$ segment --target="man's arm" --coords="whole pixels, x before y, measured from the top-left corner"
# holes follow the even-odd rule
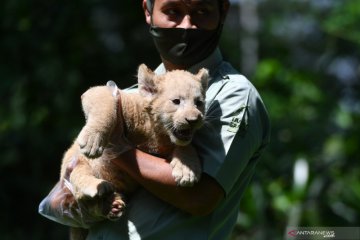
[[[137,149],[133,149],[123,154],[118,158],[113,160],[113,163],[126,172],[146,189],[162,200],[172,205],[193,215],[207,215],[213,211],[224,197],[224,192],[221,186],[211,177],[203,173],[199,182],[192,187],[178,187],[172,175],[172,168],[168,162],[164,159],[150,155]]]

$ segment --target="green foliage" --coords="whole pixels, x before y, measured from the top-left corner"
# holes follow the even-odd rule
[[[67,239],[67,229],[40,216],[37,212],[39,202],[57,181],[61,158],[65,149],[69,147],[84,121],[80,103],[80,95],[90,86],[104,84],[112,78],[121,88],[135,83],[136,67],[144,61],[151,66],[157,65],[158,60],[150,63],[149,59],[159,59],[148,36],[141,7],[130,2],[89,0],[65,1],[46,1],[42,0],[30,1],[10,0],[0,2],[0,94],[1,98],[0,113],[0,172],[2,187],[0,197],[3,208],[0,230],[1,239]]]
[[[339,4],[339,6],[333,10],[329,16],[325,19],[324,24],[324,28],[329,34],[360,44],[360,31],[358,25],[360,21],[360,6],[357,0],[348,0],[343,4]]]
[[[359,167],[360,154],[358,148],[360,141],[360,135],[358,123],[360,115],[359,74],[358,68],[360,60],[358,29],[360,22],[358,1],[329,2],[328,6],[319,7],[314,1],[301,2],[297,1],[268,1],[258,6],[263,27],[259,33],[260,59],[255,72],[251,79],[258,88],[269,111],[272,122],[272,139],[268,150],[257,168],[257,172],[240,206],[241,211],[233,239],[283,239],[287,226],[334,226],[340,227],[349,226],[359,226],[360,220],[359,212],[360,190],[359,181],[360,165]],[[300,184],[295,178],[295,171],[300,169],[299,161],[306,165],[300,175],[306,181]],[[344,63],[340,59],[353,59]],[[297,22],[301,18],[301,25]],[[354,71],[354,75],[348,74]],[[345,64],[336,65],[340,62]]]

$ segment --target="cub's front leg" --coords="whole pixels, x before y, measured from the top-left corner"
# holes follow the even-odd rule
[[[201,175],[202,171],[201,168],[201,164],[196,151],[190,144],[186,146],[176,146],[173,152],[172,158],[170,164],[172,167],[172,174],[175,180],[179,186],[192,186],[200,180]]]
[[[95,158],[101,156],[105,148],[109,141],[110,136],[116,125],[118,120],[118,99],[119,91],[114,82],[108,82],[107,86],[100,86],[91,88],[84,93],[81,98],[83,110],[86,118],[86,123],[78,136],[77,141],[83,154],[91,158]]]

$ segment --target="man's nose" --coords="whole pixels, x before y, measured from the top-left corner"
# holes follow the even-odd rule
[[[195,24],[192,23],[191,16],[188,14],[184,16],[181,22],[178,26],[180,28],[190,29],[191,28],[197,28]]]

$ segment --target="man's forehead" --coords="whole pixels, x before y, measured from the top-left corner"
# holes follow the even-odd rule
[[[212,6],[216,7],[220,5],[217,4],[223,4],[221,3],[225,2],[229,0],[148,0],[146,1],[147,5],[147,8],[151,14],[155,4],[155,1],[157,6],[157,7],[162,6],[175,6],[181,4],[185,4],[189,7],[199,7],[204,6],[205,8],[205,5]]]
[[[196,4],[211,3],[215,3],[219,0],[156,0],[157,2],[165,4],[163,3],[179,3],[192,4]]]

